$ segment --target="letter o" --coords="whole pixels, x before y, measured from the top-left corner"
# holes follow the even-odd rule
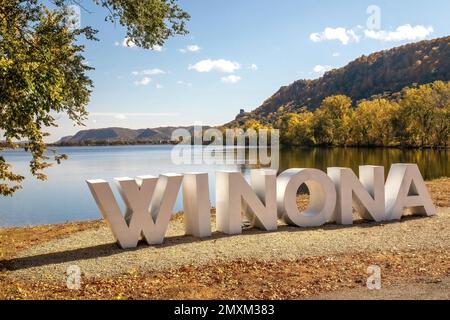
[[[315,169],[290,169],[281,173],[277,179],[277,202],[279,218],[288,224],[303,227],[318,227],[330,221],[333,215],[336,203],[336,189],[331,179],[322,171]],[[309,190],[310,196],[310,203],[306,211],[300,212],[297,206],[297,192],[302,184],[306,184]]]

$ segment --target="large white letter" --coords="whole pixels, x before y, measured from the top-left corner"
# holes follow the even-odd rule
[[[333,181],[335,185],[337,193],[337,200],[334,217],[337,224],[350,225],[353,223],[353,206],[362,218],[379,222],[384,220],[385,216],[384,172],[384,167],[380,166],[359,166],[359,179],[350,168],[328,168],[328,175]]]
[[[277,222],[276,187],[276,170],[263,170],[251,170],[251,186],[257,197],[255,197],[251,190],[247,188],[247,192],[243,195],[244,199],[244,211],[246,218],[250,221],[250,225],[257,228],[268,231],[273,231],[277,230],[278,223]]]
[[[209,195],[208,173],[189,173],[184,175],[183,182],[183,203],[185,228],[186,234],[201,238],[211,236],[211,211]]]
[[[386,214],[387,220],[399,220],[402,216],[405,208],[410,208],[413,213],[422,215],[431,216],[436,214],[436,210],[421,174],[416,164],[394,164],[392,166],[387,179],[385,188],[386,204]]]
[[[335,208],[336,200],[336,191],[333,183],[329,177],[322,171],[315,169],[291,169],[284,172],[278,177],[277,184],[277,195],[278,211],[279,217],[283,219],[286,223],[302,227],[314,227],[323,225],[331,219]],[[309,190],[310,198],[310,203],[308,207],[304,212],[300,212],[297,205],[297,192],[302,184],[306,184]]]
[[[178,194],[182,179],[182,175],[172,174],[161,175],[159,179],[154,177],[139,177],[137,180],[129,178],[120,178],[116,180],[120,193],[127,207],[127,212],[124,218],[108,183],[103,180],[89,180],[87,183],[104,218],[108,223],[117,241],[122,248],[132,248],[136,247],[139,240],[144,237],[148,244],[162,244],[171,217],[173,213],[172,209]]]
[[[247,183],[241,173],[222,171],[216,173],[216,203],[217,210],[216,214],[218,231],[228,234],[239,234],[242,232],[241,221],[242,223],[241,214],[243,210],[249,218],[253,226],[266,230],[272,231],[277,229],[276,190],[276,172],[272,170],[255,170],[251,172],[254,189]]]

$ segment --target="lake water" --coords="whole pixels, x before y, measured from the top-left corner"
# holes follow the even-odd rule
[[[57,148],[58,152],[69,155],[69,160],[47,170],[48,181],[38,181],[27,174],[30,156],[22,151],[13,151],[1,152],[7,161],[13,164],[16,171],[25,174],[27,178],[23,185],[24,188],[11,198],[0,197],[0,226],[19,226],[97,219],[101,216],[84,180],[100,178],[112,182],[115,177],[147,175],[157,175],[161,173],[178,172],[209,172],[211,202],[214,206],[214,173],[218,170],[238,170],[248,176],[251,165],[241,164],[243,159],[239,159],[234,163],[227,165],[207,164],[174,164],[171,157],[172,145],[159,146],[72,147],[64,148]],[[287,148],[280,151],[279,167],[280,171],[290,168],[316,168],[324,170],[331,166],[349,167],[357,172],[358,166],[364,164],[385,166],[387,172],[392,163],[417,163],[425,179],[432,179],[444,176],[450,176],[450,151],[385,149],[323,148]],[[182,199],[179,195],[175,211],[182,210]],[[235,153],[235,150],[221,149],[216,152],[226,154]],[[117,199],[121,204],[121,199],[113,186]]]

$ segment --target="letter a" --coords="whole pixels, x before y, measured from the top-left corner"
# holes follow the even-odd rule
[[[386,206],[386,216],[387,220],[400,220],[403,214],[403,210],[406,208],[410,208],[413,213],[422,215],[431,216],[436,214],[436,209],[432,202],[431,198],[420,172],[416,164],[394,164],[392,166],[387,179],[385,188]]]

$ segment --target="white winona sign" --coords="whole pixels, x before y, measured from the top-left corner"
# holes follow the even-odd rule
[[[410,209],[413,213],[428,216],[436,215],[436,211],[419,169],[416,164],[394,164],[384,182],[384,166],[360,166],[359,177],[349,168],[328,168],[327,173],[316,169],[290,169],[281,173],[277,178],[276,170],[252,170],[249,184],[240,172],[220,171],[216,173],[216,223],[218,231],[230,235],[242,234],[242,219],[244,215],[253,227],[268,231],[276,231],[279,219],[290,225],[301,227],[317,227],[330,222],[350,226],[353,222],[353,209],[363,218],[377,222],[395,220],[400,220],[406,209]],[[123,248],[134,248],[142,238],[150,245],[163,243],[178,193],[182,190],[186,234],[201,238],[211,236],[211,208],[207,173],[187,173],[185,174],[163,174],[159,177],[145,176],[135,178],[116,178],[116,183],[127,209],[123,214],[108,182],[101,180],[87,180],[88,185],[103,217],[108,223],[119,245]],[[309,205],[304,211],[300,211],[297,205],[298,190],[304,184],[308,187],[310,199]]]

